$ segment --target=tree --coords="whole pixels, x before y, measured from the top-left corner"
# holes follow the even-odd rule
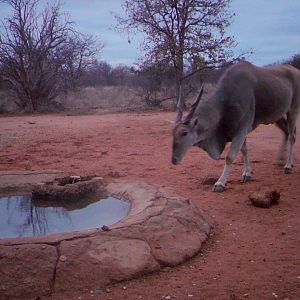
[[[144,66],[137,70],[136,75],[135,84],[137,88],[137,94],[144,102],[150,106],[161,106],[162,102],[175,98],[169,94],[174,94],[172,82],[174,82],[174,70],[171,65],[158,64],[148,66]]]
[[[117,29],[124,31],[132,32],[139,31],[144,33],[145,37],[142,47],[145,53],[144,64],[166,64],[171,63],[175,71],[176,77],[176,93],[178,97],[184,76],[184,71],[187,64],[193,62],[203,62],[204,65],[215,65],[222,64],[228,60],[232,55],[231,47],[235,45],[233,38],[225,34],[225,30],[230,23],[232,16],[228,9],[231,0],[126,0],[123,6],[126,13],[126,17],[116,16],[118,23]]]
[[[300,69],[300,54],[296,54],[291,57],[293,58],[288,59],[286,62],[286,63],[291,65],[295,67],[296,68]]]
[[[65,92],[71,89],[73,90],[80,85],[80,80],[87,71],[93,66],[95,59],[96,54],[105,46],[93,36],[77,33],[67,38],[66,42],[62,48],[60,53],[61,59],[61,63],[60,74],[64,84],[63,86]]]
[[[93,59],[86,70],[85,69],[80,79],[80,85],[83,86],[97,86],[112,85],[112,66],[106,62],[104,61],[98,61],[97,59]]]
[[[120,64],[113,68],[111,74],[111,80],[113,85],[127,85],[129,86],[134,84],[135,71],[134,68],[129,66]]]
[[[52,6],[48,4],[41,13],[38,12],[39,0],[1,0],[9,4],[12,9],[12,15],[3,21],[0,36],[0,64],[1,74],[3,78],[10,86],[16,95],[16,102],[20,108],[34,111],[38,110],[41,104],[49,104],[59,93],[65,85],[66,80],[63,80],[62,76],[71,78],[74,81],[78,75],[83,65],[87,60],[89,56],[94,54],[94,51],[88,52],[92,45],[92,38],[78,34],[73,27],[73,23],[69,21],[67,15],[60,12],[60,5],[58,1]]]

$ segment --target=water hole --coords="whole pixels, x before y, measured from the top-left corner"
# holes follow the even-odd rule
[[[100,227],[113,224],[124,218],[128,214],[129,208],[129,203],[120,199],[107,195],[89,198],[87,197],[74,201],[67,200],[63,201],[32,200],[31,194],[26,195],[19,195],[0,197],[0,238],[28,237],[33,236],[43,236],[48,234],[74,231]]]

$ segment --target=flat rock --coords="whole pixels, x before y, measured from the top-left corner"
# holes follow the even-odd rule
[[[19,171],[0,171],[0,193],[14,192],[21,191],[31,191],[34,185],[40,182],[44,182],[51,181],[58,177],[65,175],[64,171],[54,170],[32,171]]]
[[[211,232],[213,223],[209,217],[188,199],[178,196],[171,191],[141,182],[134,182],[119,180],[115,180],[104,187],[107,193],[126,199],[132,204],[128,216],[115,224],[109,226],[110,230],[92,229],[37,237],[0,239],[0,294],[8,298],[45,296],[57,291],[66,291],[70,289],[80,291],[92,289],[98,286],[104,286],[116,281],[127,280],[148,273],[156,271],[166,266],[171,267],[180,264],[198,253]],[[30,177],[29,184],[23,177],[23,184],[27,188],[39,183],[37,174],[34,175],[36,182]],[[41,178],[47,179],[48,175],[42,175]],[[19,178],[14,182],[20,182]]]
[[[145,241],[133,239],[106,238],[97,237],[80,240],[75,242],[73,241],[66,241],[61,243],[61,252],[68,256],[65,262],[58,262],[55,291],[66,291],[70,285],[80,287],[84,282],[84,287],[89,289],[98,286],[104,286],[109,283],[117,281],[127,280],[140,275],[159,270],[161,265],[152,256],[150,247]]]

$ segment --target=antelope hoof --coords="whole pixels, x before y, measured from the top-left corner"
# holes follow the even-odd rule
[[[289,168],[285,167],[284,169],[284,173],[287,174],[291,174],[292,170],[292,168]]]
[[[243,175],[242,182],[244,183],[252,180],[252,179],[251,175]]]
[[[213,192],[223,192],[225,190],[225,186],[224,186],[220,184],[216,184],[215,186],[214,184]]]

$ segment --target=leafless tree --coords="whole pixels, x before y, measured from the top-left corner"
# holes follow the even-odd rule
[[[112,85],[112,69],[113,69],[111,65],[104,61],[100,61],[97,59],[92,59],[88,67],[84,70],[82,75],[80,79],[80,86],[99,86]]]
[[[90,69],[93,65],[95,60],[95,56],[100,53],[104,46],[104,44],[102,43],[92,35],[87,35],[76,33],[69,37],[63,47],[62,47],[60,55],[61,59],[61,67],[60,71],[63,82],[63,88],[65,92],[70,89],[74,89],[80,85],[80,80],[83,75],[83,73]]]
[[[12,8],[12,15],[3,21],[0,36],[0,66],[3,79],[9,82],[11,88],[16,94],[16,102],[20,108],[34,111],[38,110],[40,105],[50,103],[59,93],[64,82],[60,76],[68,74],[73,80],[77,76],[82,66],[87,60],[87,56],[93,54],[93,50],[89,50],[92,43],[92,38],[79,35],[75,32],[73,23],[69,21],[68,16],[61,12],[59,1],[52,5],[47,4],[41,13],[38,10],[39,0],[2,0]]]
[[[176,86],[177,96],[185,74],[185,66],[189,63],[202,62],[202,64],[216,65],[225,63],[233,54],[231,50],[235,43],[232,37],[226,35],[225,30],[230,23],[232,16],[228,9],[231,0],[126,0],[123,6],[126,13],[126,17],[116,16],[118,22],[117,29],[132,32],[140,31],[146,35],[142,46],[145,53],[144,63],[172,63],[176,74]]]

